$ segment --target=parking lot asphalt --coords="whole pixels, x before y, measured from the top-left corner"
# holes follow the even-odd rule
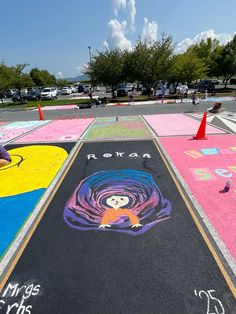
[[[234,184],[235,170],[234,159],[236,140],[232,125],[236,123],[234,116],[220,115],[232,129],[217,128],[217,122],[207,128],[207,141],[192,140],[199,127],[202,113],[165,115],[169,122],[155,114],[151,120],[147,114],[142,116],[130,115],[125,116],[65,118],[54,121],[4,123],[0,124],[0,139],[15,160],[11,168],[2,168],[0,172],[2,179],[0,220],[4,227],[11,226],[12,234],[9,239],[7,230],[1,237],[4,244],[0,264],[0,308],[7,313],[11,307],[18,311],[23,308],[34,313],[157,313],[195,313],[204,312],[209,307],[227,314],[236,310],[235,267],[235,229],[236,221],[234,208],[235,188]],[[112,197],[120,202],[120,214],[115,218],[111,211]],[[219,193],[229,176],[233,183],[228,193]],[[18,155],[22,157],[23,162],[17,162]],[[190,121],[187,131],[186,120]],[[103,223],[111,226],[101,227]]]

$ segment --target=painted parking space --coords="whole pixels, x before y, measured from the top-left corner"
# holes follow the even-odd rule
[[[219,127],[227,131],[227,132],[236,133],[236,114],[231,112],[226,111],[222,111],[222,112],[215,114],[208,113],[207,118],[207,122],[211,123],[214,127],[214,125]],[[202,119],[202,114],[200,113],[194,113],[189,115],[197,119]]]
[[[104,139],[140,138],[149,138],[153,137],[153,135],[144,122],[139,116],[129,116],[125,117],[117,117],[101,118],[97,118],[95,122],[89,130],[85,134],[83,138],[87,140]]]
[[[22,121],[10,123],[6,125],[0,126],[0,143],[3,144],[7,143],[7,142],[11,141],[16,138],[25,134],[26,133],[47,123],[49,123],[49,120],[44,120],[46,121]]]
[[[8,122],[2,122],[1,120],[0,125],[1,126],[8,124]]]
[[[61,142],[72,141],[78,140],[86,129],[93,121],[93,119],[89,118],[87,119],[72,119],[52,121],[48,124],[41,128],[27,135],[22,137],[15,141],[17,143],[25,143],[30,142],[28,143],[41,142],[53,142],[57,141]]]
[[[16,266],[2,289],[0,302],[3,312],[13,307],[15,311],[23,308],[33,313],[184,313],[207,313],[208,308],[217,309],[218,313],[231,313],[235,303],[230,284],[218,260],[213,258],[211,247],[207,246],[192,217],[191,208],[184,202],[153,141],[124,141],[120,142],[87,143],[83,145],[63,181],[58,189]]]
[[[236,155],[236,136],[231,134],[219,136],[208,136],[208,139],[204,141],[193,141],[186,137],[180,138],[161,138],[160,140],[165,149],[181,174],[218,233],[233,257],[236,261],[236,227],[236,213],[235,209],[236,195],[235,175],[236,169],[236,165],[235,161]],[[232,179],[232,186],[228,193],[221,193],[228,179]]]
[[[6,147],[12,159],[12,163],[0,169],[0,174],[1,178],[0,183],[0,262],[18,233],[29,217],[38,202],[55,176],[62,166],[74,144],[75,143],[61,144],[55,144],[51,143],[47,145],[7,145]]]
[[[189,117],[182,114],[162,114],[160,115],[143,115],[144,118],[149,124],[158,136],[165,136],[186,135],[193,135],[197,133],[199,126],[199,122]],[[213,126],[207,125],[206,128],[206,134],[221,134],[225,132]]]

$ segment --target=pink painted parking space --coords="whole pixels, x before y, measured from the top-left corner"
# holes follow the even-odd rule
[[[211,222],[233,257],[236,261],[236,212],[235,208],[236,200],[236,135],[224,135],[220,136],[209,136],[207,140],[193,140],[188,137],[168,138],[160,138],[161,143],[181,174]],[[222,194],[226,181],[232,178],[232,186],[228,192]]]
[[[0,122],[0,126],[2,126],[7,124],[7,122]]]
[[[41,142],[64,141],[62,142],[78,140],[86,129],[91,123],[94,119],[89,118],[87,119],[79,119],[61,120],[53,121],[41,128],[15,141],[17,143],[26,143],[31,142],[29,143]]]
[[[47,110],[45,111],[52,110],[63,110],[70,109],[74,109],[78,108],[77,105],[73,104],[67,104],[69,105],[53,106],[44,106],[40,108],[43,110]],[[38,111],[38,109],[33,109],[35,110],[31,110],[34,111]]]
[[[160,115],[145,115],[143,116],[158,136],[164,136],[187,135],[193,135],[197,133],[200,123],[200,122],[190,117],[188,117],[182,114],[162,114]],[[206,128],[206,134],[215,134],[226,133],[221,130],[211,126],[207,125]]]
[[[3,144],[13,140],[18,137],[23,135],[28,132],[45,124],[49,122],[50,121],[46,120],[44,121],[22,121],[10,123],[9,124],[0,126],[0,143],[4,143]]]

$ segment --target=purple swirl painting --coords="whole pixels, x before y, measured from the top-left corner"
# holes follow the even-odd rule
[[[67,203],[64,212],[64,219],[67,225],[73,228],[84,231],[93,230],[127,233],[133,235],[142,234],[160,222],[170,217],[172,208],[171,202],[164,198],[156,183],[151,175],[145,172],[127,169],[120,170],[109,170],[97,172],[92,175],[85,178],[76,189]]]

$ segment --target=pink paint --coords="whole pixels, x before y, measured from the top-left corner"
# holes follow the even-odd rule
[[[90,124],[94,120],[89,118],[87,119],[60,120],[53,121],[41,128],[21,138],[16,141],[18,143],[27,142],[31,142],[33,143],[38,142],[42,142],[65,141],[71,141],[78,140],[86,129]]]
[[[50,121],[44,120],[46,121],[22,121],[10,123],[6,125],[0,126],[0,143],[6,143],[13,140],[14,139],[19,137],[32,130],[45,124],[49,122]]]
[[[159,137],[160,136],[185,135],[195,135],[199,128],[200,122],[190,117],[188,117],[182,114],[161,114],[159,115],[144,115],[144,117]],[[226,133],[221,130],[211,126],[207,125],[206,128],[206,134],[213,134]]]
[[[77,105],[71,104],[67,105],[55,106],[44,106],[40,108],[43,110],[58,110],[73,109],[78,108]],[[38,111],[38,109],[34,109],[33,111]]]
[[[168,138],[161,138],[160,141],[178,169],[191,190],[221,238],[236,261],[236,209],[236,151],[233,150],[236,145],[236,135],[223,135],[221,136],[209,136],[207,140],[200,141],[191,139],[190,137]],[[199,158],[195,158],[185,152],[190,151],[194,151],[199,152],[202,148],[204,152],[212,153],[209,155],[202,154]],[[224,187],[228,178],[232,179],[232,185],[228,193],[219,193]],[[216,154],[216,147],[218,150],[219,154]]]

